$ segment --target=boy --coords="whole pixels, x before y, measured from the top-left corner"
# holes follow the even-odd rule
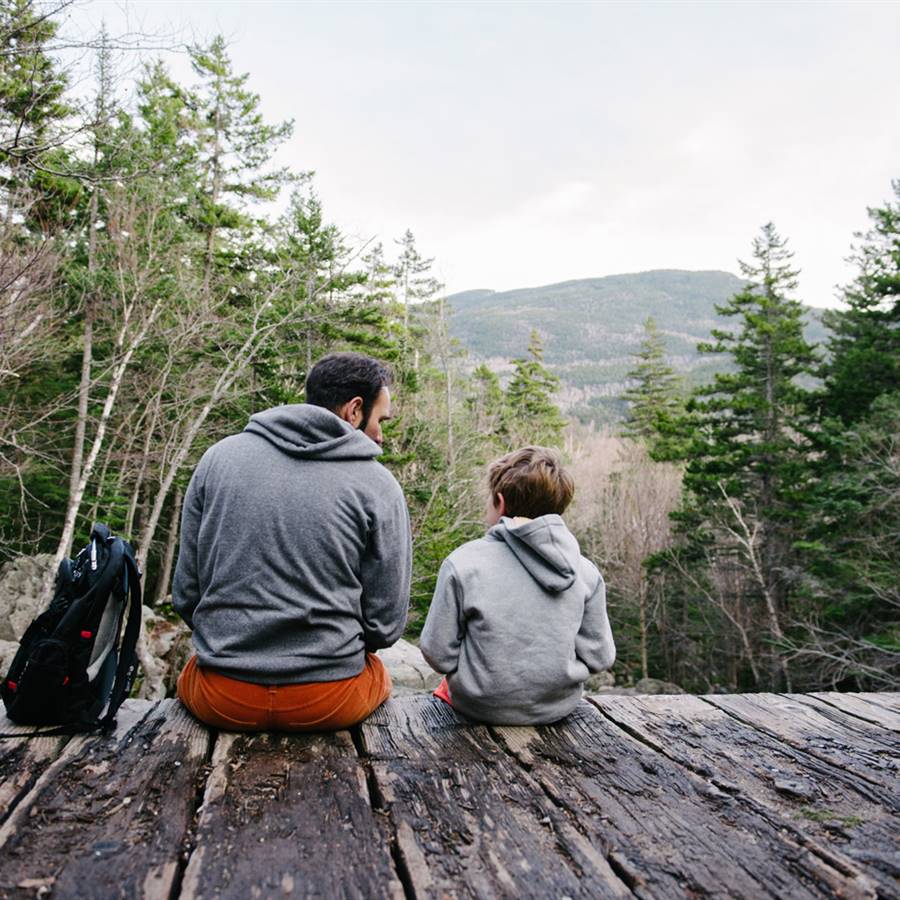
[[[571,712],[578,705],[587,676],[611,667],[616,654],[606,610],[604,581],[595,566],[580,554],[579,545],[560,518],[574,495],[574,483],[552,450],[531,446],[507,454],[489,467],[488,534],[457,549],[443,562],[432,602],[421,637],[420,649],[431,666],[447,676],[436,694],[469,718],[495,724],[523,725],[554,722]]]

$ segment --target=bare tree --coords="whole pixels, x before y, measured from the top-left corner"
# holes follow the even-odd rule
[[[649,675],[648,649],[651,620],[651,581],[645,565],[646,558],[668,546],[671,539],[670,514],[680,499],[681,479],[677,466],[652,461],[642,443],[583,431],[573,443],[573,472],[577,486],[576,499],[570,517],[572,527],[589,556],[597,562],[611,584],[611,594],[635,610],[637,615],[640,670],[643,678]]]

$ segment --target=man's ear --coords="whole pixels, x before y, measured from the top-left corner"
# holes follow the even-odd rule
[[[363,418],[363,397],[357,396],[348,401],[340,407],[336,412],[338,416],[347,422],[354,428],[358,428],[362,422]]]
[[[495,501],[494,505],[498,512],[498,517],[503,517],[506,513],[506,508],[505,499],[502,493],[498,492],[495,495]]]

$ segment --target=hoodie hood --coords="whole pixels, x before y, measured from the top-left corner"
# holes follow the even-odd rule
[[[558,593],[567,589],[574,583],[581,554],[579,546],[575,538],[567,528],[559,515],[552,514],[533,519],[513,519],[504,517],[487,533],[490,538],[505,541],[522,565],[541,587],[551,592]]]
[[[325,460],[360,460],[373,458],[381,454],[382,450],[374,441],[329,410],[309,404],[296,404],[275,407],[253,415],[244,431],[264,438],[283,452],[295,458]]]

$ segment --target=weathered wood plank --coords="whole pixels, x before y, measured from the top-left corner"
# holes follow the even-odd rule
[[[703,699],[747,723],[764,730],[803,751],[844,769],[889,791],[900,782],[900,738],[897,734],[831,708],[816,708],[783,695],[782,694],[708,695]]]
[[[73,738],[17,806],[0,832],[0,894],[5,897],[33,897],[36,890],[52,891],[54,896],[86,898],[136,897],[168,898],[178,874],[182,844],[195,809],[196,781],[208,757],[209,734],[188,715],[176,700],[152,704],[130,701],[119,710],[119,723],[113,735]]]
[[[194,849],[184,875],[180,896],[183,900],[218,897],[245,898],[282,896],[328,898],[404,897],[403,889],[393,865],[386,826],[371,808],[365,770],[348,732],[321,735],[221,734],[217,741],[197,827]]]
[[[15,805],[33,785],[46,768],[58,757],[63,747],[69,740],[69,736],[23,737],[40,730],[30,726],[20,726],[10,721],[5,714],[0,714],[0,734],[22,734],[23,738],[0,738],[0,824],[4,821]]]
[[[391,699],[360,727],[363,747],[371,762],[373,774],[396,834],[397,845],[409,888],[416,898],[607,897],[632,896],[605,858],[575,827],[576,814],[569,814],[550,801],[524,768],[498,746],[486,728],[465,723],[446,705],[428,696]]]
[[[494,729],[561,807],[578,817],[597,845],[607,851],[638,897],[667,898],[700,895],[749,898],[874,897],[877,891],[871,879],[833,860],[831,864],[809,849],[802,835],[793,834],[782,819],[759,804],[749,804],[719,788],[626,734],[586,702],[560,724],[532,729],[498,728]]]
[[[863,780],[844,770],[796,749],[769,734],[741,722],[699,698],[687,696],[590,697],[607,717],[674,761],[711,780],[716,787],[733,795],[741,794],[746,803],[763,803],[783,817],[789,828],[809,834],[811,848],[846,873],[869,872],[887,895],[896,890],[900,867],[897,838],[900,833],[900,807],[895,798],[896,794]]]
[[[851,695],[864,699],[868,702],[895,712],[900,712],[900,692],[872,692],[864,693],[860,692]]]
[[[900,711],[896,711],[872,701],[872,695],[853,693],[823,692],[816,692],[811,694],[787,695],[801,702],[810,698],[841,710],[846,713],[887,729],[900,732]]]

